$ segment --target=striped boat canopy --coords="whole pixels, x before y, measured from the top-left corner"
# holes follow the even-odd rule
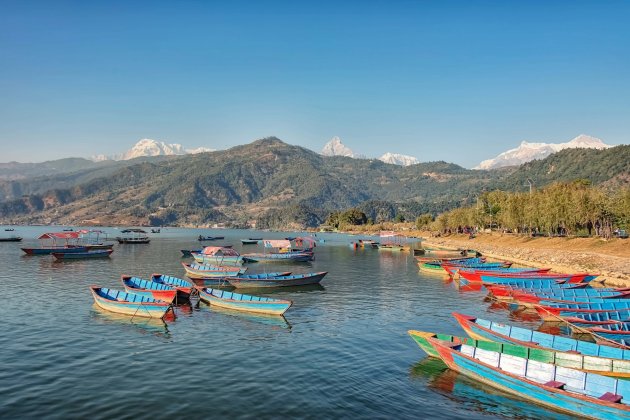
[[[291,241],[289,240],[284,239],[282,240],[263,240],[264,246],[266,248],[290,248],[291,246]]]
[[[215,256],[239,256],[240,254],[235,250],[231,248],[222,247],[208,246],[203,249],[202,254],[206,255]]]
[[[51,240],[60,239],[78,239],[79,237],[79,232],[73,232],[61,232],[45,233],[41,235],[38,239],[53,239]]]

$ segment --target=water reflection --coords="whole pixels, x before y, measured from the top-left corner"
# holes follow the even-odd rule
[[[97,323],[108,324],[114,324],[134,330],[142,334],[149,334],[166,338],[170,338],[171,336],[167,322],[161,319],[152,318],[132,317],[107,311],[94,304],[93,305],[90,314],[90,318]],[[165,317],[166,321],[170,321],[174,320],[174,316],[170,314],[170,318]]]
[[[454,402],[464,405],[469,411],[487,413],[504,417],[523,419],[538,419],[542,418],[569,419],[574,418],[569,416],[547,410],[527,401],[521,400],[494,388],[473,380],[450,369],[439,359],[427,357],[410,368],[410,375],[413,380],[418,380],[432,390]]]
[[[286,329],[291,329],[290,323],[281,315],[270,315],[253,313],[228,309],[210,305],[203,302],[200,305],[200,309],[205,308],[215,314],[222,316],[227,316],[239,319],[250,323],[254,323],[266,325],[277,328]]]

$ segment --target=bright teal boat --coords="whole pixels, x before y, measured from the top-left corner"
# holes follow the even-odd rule
[[[216,289],[206,288],[200,288],[200,299],[212,305],[228,309],[264,314],[279,315],[284,314],[292,304],[291,301],[248,295]]]

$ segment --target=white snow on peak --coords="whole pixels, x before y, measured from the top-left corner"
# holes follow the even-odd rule
[[[132,148],[121,154],[111,156],[99,155],[93,156],[92,160],[96,161],[111,160],[127,160],[140,157],[155,156],[163,156],[180,155],[201,153],[213,151],[213,149],[202,147],[191,149],[186,149],[181,145],[176,143],[170,144],[160,141],[145,138],[138,141]]]
[[[519,165],[537,159],[542,159],[554,153],[564,149],[573,148],[586,148],[603,149],[613,147],[605,144],[601,139],[582,134],[568,142],[562,143],[546,143],[522,141],[519,147],[509,150],[500,154],[494,158],[483,161],[473,169],[491,169],[509,166]]]
[[[419,163],[418,159],[412,156],[391,153],[387,152],[378,159],[386,163],[404,166],[414,165]]]
[[[321,152],[322,155],[327,156],[337,156],[356,157],[353,151],[342,143],[339,137],[335,136],[327,143],[326,143]]]

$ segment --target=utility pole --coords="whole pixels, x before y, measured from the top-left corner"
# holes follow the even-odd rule
[[[527,178],[526,182],[528,183],[529,187],[529,193],[531,196],[532,192],[532,187],[534,183],[533,182],[530,178]]]

